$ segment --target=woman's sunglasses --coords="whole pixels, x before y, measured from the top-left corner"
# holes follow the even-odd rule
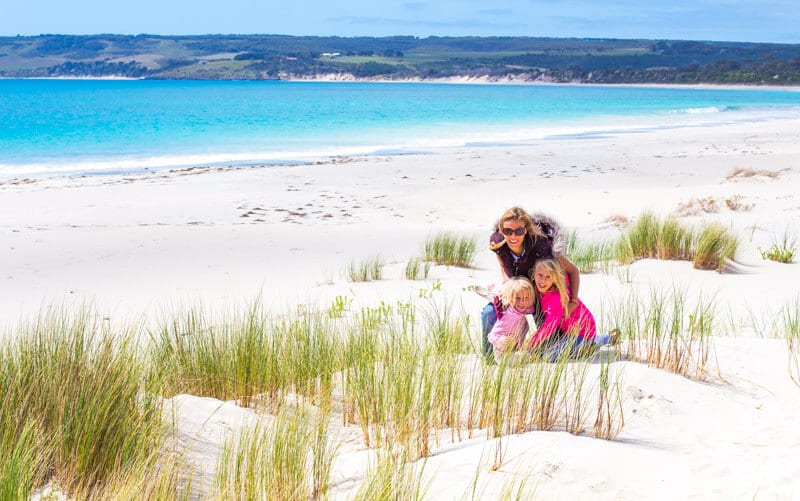
[[[522,227],[520,228],[514,229],[508,228],[504,228],[502,229],[502,233],[507,236],[509,236],[513,234],[519,236],[523,236],[526,232],[526,228]]]

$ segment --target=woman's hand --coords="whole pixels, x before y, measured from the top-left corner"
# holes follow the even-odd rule
[[[574,300],[577,300],[580,287],[580,273],[577,267],[568,259],[564,255],[557,257],[569,278],[569,286],[570,292],[569,296]]]
[[[573,300],[570,300],[567,306],[566,313],[565,317],[569,318],[578,306],[578,304],[577,300],[571,299]]]

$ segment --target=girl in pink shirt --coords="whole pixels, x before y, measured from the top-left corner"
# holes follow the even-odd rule
[[[582,346],[599,346],[617,341],[614,334],[598,334],[594,317],[586,306],[578,299],[569,297],[569,279],[558,261],[553,259],[545,259],[537,262],[533,271],[533,278],[537,295],[540,301],[543,320],[539,328],[526,345],[531,349],[545,349],[553,358],[566,348],[572,350]],[[570,315],[566,314],[571,303],[574,307]]]
[[[497,313],[497,320],[488,335],[488,341],[492,344],[495,355],[499,356],[521,347],[528,330],[528,324],[525,315],[533,312],[533,307],[535,296],[533,284],[526,277],[511,277],[503,285],[501,293],[501,308]]]

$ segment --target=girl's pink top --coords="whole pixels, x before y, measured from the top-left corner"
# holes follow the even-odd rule
[[[498,343],[502,340],[510,336],[515,339],[514,347],[519,347],[524,340],[528,330],[528,324],[525,315],[533,312],[533,309],[521,312],[511,305],[504,310],[502,315],[495,323],[487,337],[488,341],[496,348]]]
[[[549,338],[560,328],[564,334],[575,335],[587,340],[593,340],[596,334],[596,322],[588,308],[578,299],[578,304],[569,317],[564,318],[564,309],[561,303],[560,296],[557,290],[552,289],[539,297],[544,318],[541,326],[532,337],[528,345],[530,348],[538,346]],[[566,281],[569,288],[569,280],[567,276]]]

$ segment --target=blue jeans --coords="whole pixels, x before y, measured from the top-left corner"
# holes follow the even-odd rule
[[[590,340],[580,337],[565,335],[558,336],[548,343],[544,349],[543,354],[547,360],[554,362],[558,360],[562,353],[567,352],[567,357],[571,357],[577,355],[580,348],[584,347],[586,348],[602,346],[611,343],[611,337],[610,333],[596,333],[594,339]]]
[[[488,303],[481,311],[482,341],[482,353],[485,355],[489,355],[493,353],[493,348],[491,344],[488,340],[488,335],[497,320],[496,312],[492,303]]]
[[[548,340],[543,350],[543,354],[545,359],[551,362],[555,362],[566,353],[567,358],[574,356],[578,351],[581,346],[587,346],[592,343],[581,338],[573,336],[562,335],[553,338],[552,340]]]

